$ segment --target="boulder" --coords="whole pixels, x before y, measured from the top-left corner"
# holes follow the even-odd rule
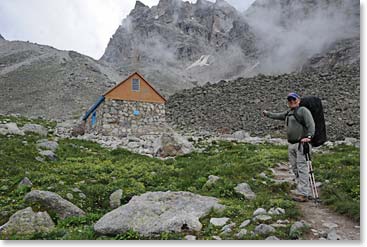
[[[34,133],[43,136],[47,136],[48,132],[48,129],[41,125],[35,124],[26,124],[21,128],[23,132],[28,133]]]
[[[253,218],[253,221],[259,221],[264,222],[269,221],[273,218],[271,216],[267,215],[260,214],[262,215],[258,215]]]
[[[85,133],[86,125],[85,121],[82,121],[78,123],[73,126],[71,130],[71,136],[75,137],[84,135]]]
[[[42,150],[44,151],[40,151],[39,154],[43,156],[48,158],[49,159],[53,161],[57,159],[57,157],[53,151],[47,150]]]
[[[34,190],[26,194],[25,198],[24,198],[26,202],[39,204],[41,207],[46,209],[50,213],[54,213],[58,215],[62,219],[73,216],[81,216],[85,215],[85,212],[70,202],[62,198],[62,197],[55,193],[47,191]]]
[[[221,232],[221,234],[226,234],[232,232],[233,229],[236,225],[236,223],[230,223],[232,224],[228,224],[222,227]]]
[[[257,226],[256,225],[254,232],[254,234],[258,234],[264,236],[269,235],[271,233],[275,232],[275,228],[274,228],[271,226],[265,224],[261,224]]]
[[[53,229],[55,225],[51,218],[47,212],[34,212],[30,206],[26,208],[18,211],[9,218],[9,221],[2,226],[0,226],[0,235],[10,235],[15,234],[20,235],[31,234],[41,232],[48,232]]]
[[[242,238],[247,234],[247,230],[245,229],[241,229],[235,236],[240,239],[241,238]]]
[[[31,181],[28,177],[24,177],[20,182],[18,185],[18,187],[26,186],[27,187],[32,187],[33,185]]]
[[[244,221],[240,224],[240,228],[243,228],[250,224],[251,220],[248,219]]]
[[[154,149],[154,154],[155,156],[164,158],[167,157],[174,157],[180,155],[186,154],[192,152],[194,148],[192,144],[184,137],[174,132],[166,132],[168,133],[163,133],[160,137],[156,139],[153,145]]]
[[[298,221],[294,223],[290,228],[290,230],[289,235],[293,238],[299,237],[299,236],[305,227],[306,227],[308,226],[304,223],[300,221]]]
[[[242,183],[240,184],[239,184],[234,188],[236,192],[242,194],[246,199],[250,200],[255,199],[256,195],[255,194],[251,189],[249,185],[246,183]]]
[[[50,150],[54,152],[58,147],[58,143],[54,141],[44,140],[39,140],[37,143],[37,148],[43,149]]]
[[[8,123],[4,124],[0,124],[0,134],[5,135],[11,134],[16,135],[21,135],[21,136],[25,135],[23,131],[19,129],[16,123]]]
[[[269,215],[278,215],[285,214],[285,210],[281,208],[277,207],[277,208],[272,207],[274,208],[271,208],[268,212]]]
[[[267,214],[266,210],[263,208],[259,208],[255,210],[253,214],[254,217],[259,215],[263,215]]]
[[[215,226],[222,226],[226,224],[228,222],[229,218],[223,217],[225,218],[212,218],[210,219],[210,223],[214,225]]]
[[[218,203],[218,199],[212,197],[202,196],[188,192],[171,192],[148,192],[139,196],[135,196],[130,200],[128,204],[121,206],[105,215],[94,225],[94,229],[97,234],[108,235],[115,235],[123,233],[131,229],[144,236],[150,236],[159,234],[163,232],[182,232],[183,230],[194,231],[200,231],[202,227],[199,218],[205,216],[213,209],[221,210],[225,207]]]

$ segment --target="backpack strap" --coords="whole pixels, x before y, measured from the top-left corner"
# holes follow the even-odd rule
[[[293,112],[293,114],[289,114],[291,110],[290,109],[287,113],[287,127],[288,125],[288,117],[293,115],[296,121],[302,125],[304,128],[305,126],[305,125],[303,121],[302,121],[300,116],[298,114],[298,109],[301,107],[296,108]]]

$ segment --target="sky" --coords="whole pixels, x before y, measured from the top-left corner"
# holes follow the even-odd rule
[[[101,58],[110,39],[124,18],[128,15],[135,5],[135,0],[59,0],[55,1],[43,0],[0,0],[0,34],[6,39],[11,41],[16,40],[27,41],[44,45],[48,45],[61,50],[73,50],[96,59]],[[254,0],[228,0],[226,1],[241,11],[245,10]],[[149,6],[157,5],[160,0],[142,0],[140,1]],[[193,3],[197,0],[188,0]],[[209,0],[213,2],[216,0]]]

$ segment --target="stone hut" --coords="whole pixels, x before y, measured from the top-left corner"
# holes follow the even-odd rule
[[[156,132],[165,124],[165,107],[166,99],[155,90],[149,82],[142,77],[139,73],[135,72],[126,79],[107,91],[104,95],[100,96],[96,103],[87,111],[83,118],[85,122],[85,133],[93,133],[108,136],[126,137],[129,134],[148,134]]]

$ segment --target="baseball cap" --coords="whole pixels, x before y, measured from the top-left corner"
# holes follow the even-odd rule
[[[299,99],[300,97],[297,93],[293,92],[292,92],[288,94],[287,97],[288,101],[290,98],[296,99]]]

